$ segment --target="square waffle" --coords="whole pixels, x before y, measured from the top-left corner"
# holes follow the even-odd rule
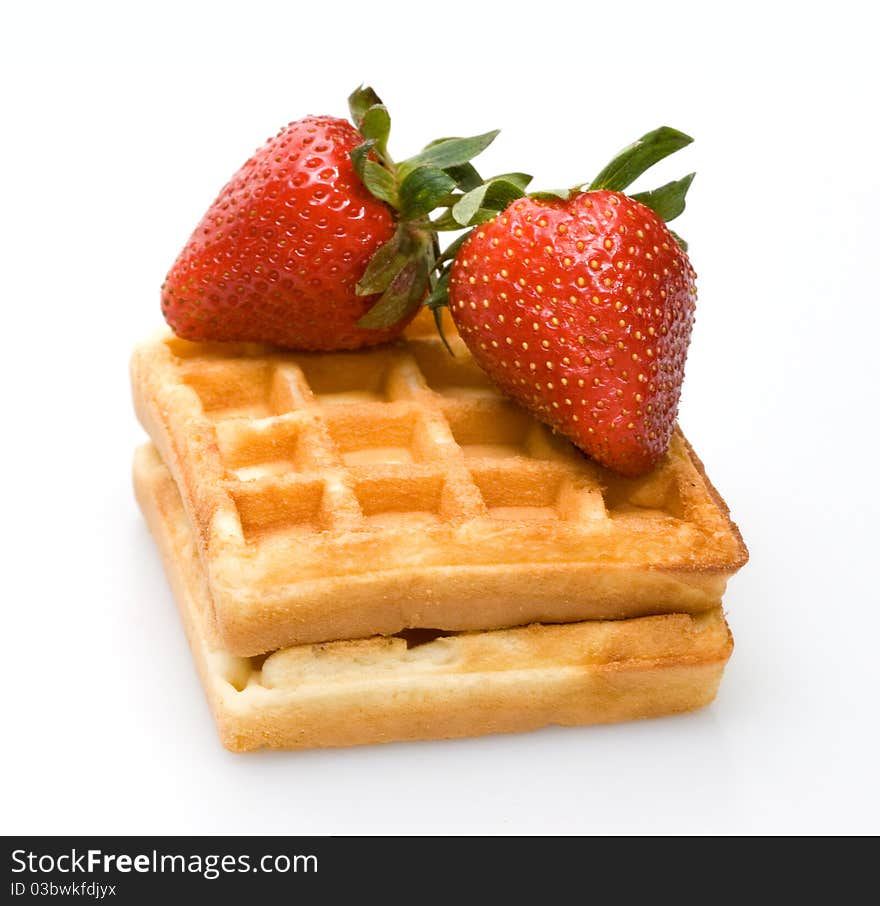
[[[713,700],[733,643],[719,607],[695,615],[680,613],[613,621],[598,621],[450,634],[408,632],[401,635],[288,647],[259,657],[239,657],[225,650],[215,630],[212,597],[198,543],[174,481],[152,445],[144,445],[135,456],[134,480],[137,497],[164,559],[198,669],[224,745],[236,752],[266,747],[286,749],[453,737],[533,729],[541,726],[603,723],[675,713],[702,707]]]
[[[398,343],[356,353],[298,354],[252,344],[198,344],[163,333],[137,347],[131,363],[136,412],[178,485],[210,589],[210,622],[219,644],[235,656],[251,657],[289,645],[394,634],[413,628],[462,631],[673,613],[702,613],[718,607],[728,579],[746,560],[746,550],[726,508],[682,434],[676,431],[666,458],[646,477],[626,480],[596,465],[500,394],[475,364],[460,339],[453,336],[454,358],[423,320]]]

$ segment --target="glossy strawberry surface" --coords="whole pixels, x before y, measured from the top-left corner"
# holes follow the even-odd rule
[[[524,198],[512,202],[499,216],[473,230],[455,257],[449,280],[450,308],[455,324],[476,360],[502,390],[603,465],[630,477],[649,471],[666,451],[676,419],[696,300],[695,275],[688,259],[662,220],[651,209],[618,191],[581,192],[568,200]]]
[[[168,323],[179,336],[194,340],[249,340],[306,350],[350,349],[382,342],[399,334],[408,319],[385,329],[361,329],[356,322],[375,304],[378,295],[358,296],[355,288],[374,252],[395,233],[395,217],[391,209],[367,190],[355,172],[348,154],[364,140],[352,124],[338,118],[313,116],[289,124],[257,151],[230,180],[201,220],[162,285],[162,310]]]

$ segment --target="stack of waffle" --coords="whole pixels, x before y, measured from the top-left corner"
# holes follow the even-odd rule
[[[610,722],[693,710],[713,700],[733,643],[720,606],[726,582],[748,556],[738,532],[685,438],[677,430],[665,460],[646,477],[626,480],[598,466],[501,396],[454,337],[451,357],[427,322],[419,321],[399,343],[357,353],[297,354],[251,344],[195,344],[164,333],[137,348],[131,364],[136,411],[151,440],[135,454],[136,495],[163,557],[197,666],[224,744],[233,751],[342,745],[519,731],[546,725]]]

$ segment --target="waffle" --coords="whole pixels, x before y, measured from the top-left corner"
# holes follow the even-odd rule
[[[174,481],[151,444],[138,449],[133,472],[137,497],[164,559],[198,669],[224,745],[234,751],[350,745],[401,740],[432,739],[528,730],[551,724],[569,725],[613,722],[693,710],[709,703],[714,697],[733,643],[719,607],[697,615],[681,614],[443,635],[420,633],[289,647],[262,657],[237,657],[222,648],[210,619],[213,604],[197,544]]]
[[[238,656],[252,656],[293,644],[395,634],[412,627],[462,631],[679,612],[697,613],[718,607],[728,579],[745,561],[747,553],[724,505],[680,431],[675,432],[668,455],[654,471],[641,479],[624,479],[599,467],[496,391],[455,336],[453,358],[421,321],[398,343],[358,353],[292,354],[253,344],[196,344],[162,333],[137,348],[131,364],[136,412],[178,484],[211,589],[211,621],[221,645]]]

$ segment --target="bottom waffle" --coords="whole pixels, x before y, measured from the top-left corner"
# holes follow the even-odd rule
[[[253,658],[234,657],[220,648],[213,635],[210,591],[176,485],[151,444],[137,450],[134,466],[135,493],[163,557],[195,660],[224,745],[237,752],[266,748],[289,749],[456,737],[528,730],[545,726],[607,723],[688,711],[707,705],[713,699],[732,648],[732,639],[720,608],[696,615],[680,613],[612,621],[597,621],[440,635],[423,630],[395,636],[297,646]]]

